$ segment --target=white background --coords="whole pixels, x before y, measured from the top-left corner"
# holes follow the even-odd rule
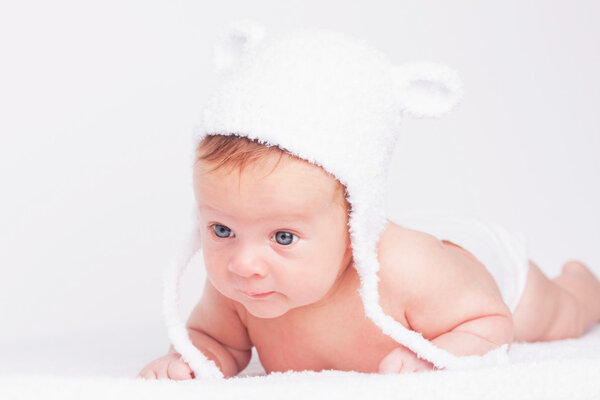
[[[307,25],[333,29],[364,40],[386,52],[395,63],[425,59],[449,65],[460,73],[466,94],[458,108],[439,120],[406,120],[390,173],[389,216],[414,208],[434,208],[488,218],[528,235],[532,259],[553,277],[568,258],[582,259],[600,275],[600,158],[600,98],[599,3],[591,1],[312,1],[58,1],[2,2],[0,10],[0,342],[8,345],[30,338],[100,330],[115,332],[110,340],[119,340],[118,332],[145,327],[155,351],[167,350],[167,341],[161,317],[161,282],[163,270],[176,252],[189,219],[193,201],[191,185],[191,135],[212,82],[211,45],[222,26],[237,18],[249,18],[263,24],[270,33]],[[201,272],[193,269],[186,280],[186,311],[193,304],[201,288]]]

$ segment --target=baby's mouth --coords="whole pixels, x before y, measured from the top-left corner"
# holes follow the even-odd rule
[[[275,293],[274,291],[270,291],[270,292],[257,293],[247,292],[243,292],[246,296],[255,299],[260,299],[265,298]]]

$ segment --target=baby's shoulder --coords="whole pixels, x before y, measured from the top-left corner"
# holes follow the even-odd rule
[[[436,255],[437,252],[443,250],[443,245],[436,237],[428,233],[407,228],[399,225],[389,220],[385,229],[380,238],[378,245],[378,256],[381,268],[381,274],[391,273],[398,274],[415,265],[420,265],[422,261]]]
[[[389,298],[398,307],[403,307],[405,302],[409,300],[410,294],[416,290],[421,291],[426,287],[427,281],[424,275],[428,265],[435,263],[435,259],[440,257],[443,250],[443,244],[433,235],[401,226],[389,221],[378,242],[378,257],[380,268],[378,274],[380,279],[379,288],[382,304]]]
[[[390,223],[381,238],[379,255],[380,263],[379,281],[380,304],[391,315],[397,318],[402,315],[414,331],[420,332],[427,338],[436,336],[475,316],[504,313],[506,309],[498,290],[490,290],[488,285],[483,284],[479,270],[485,270],[485,266],[475,259],[466,256],[452,247],[445,246],[436,236]]]

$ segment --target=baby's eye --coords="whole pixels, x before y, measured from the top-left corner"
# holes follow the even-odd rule
[[[282,231],[278,231],[274,236],[276,241],[280,244],[283,245],[288,245],[296,241],[298,238],[297,236],[289,232]]]
[[[216,235],[221,238],[226,238],[234,235],[233,234],[232,231],[227,227],[223,225],[215,224],[212,226]]]

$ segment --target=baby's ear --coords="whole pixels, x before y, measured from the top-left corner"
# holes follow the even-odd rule
[[[225,72],[234,69],[240,62],[243,57],[254,49],[263,39],[265,35],[265,29],[255,22],[248,20],[240,20],[231,24],[219,35],[213,48],[213,61],[218,70]]]
[[[449,111],[459,102],[463,93],[461,80],[455,71],[443,65],[427,62],[413,62],[394,67],[394,76],[398,92],[399,106],[403,112],[418,117],[434,117],[439,116]]]

